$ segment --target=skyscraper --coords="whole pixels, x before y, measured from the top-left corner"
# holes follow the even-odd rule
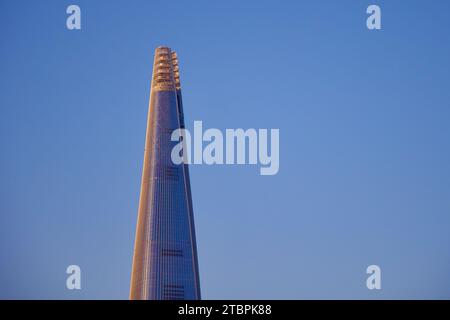
[[[196,243],[188,164],[175,165],[171,160],[171,150],[179,142],[170,140],[173,130],[184,127],[183,108],[177,54],[166,47],[159,47],[155,51],[145,146],[144,159],[132,271],[130,291],[130,299],[172,300],[185,299],[200,299],[200,291]]]

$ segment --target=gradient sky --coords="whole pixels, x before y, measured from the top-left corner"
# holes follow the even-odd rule
[[[277,176],[260,176],[258,166],[190,166],[197,237],[202,294],[204,299],[405,298],[450,298],[450,1],[443,1],[147,1],[11,1],[0,0],[0,298],[124,299],[128,297],[154,48],[164,44],[178,51],[187,128],[193,128],[193,120],[202,120],[204,128],[280,128],[280,170]],[[382,7],[382,31],[369,31],[366,27],[366,6],[376,3]],[[82,31],[66,30],[66,6],[78,3],[82,12]],[[366,268],[373,263],[382,268],[382,291],[366,289]],[[82,291],[66,290],[67,265],[78,264],[82,271]]]

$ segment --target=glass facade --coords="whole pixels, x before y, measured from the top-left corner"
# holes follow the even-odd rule
[[[174,129],[184,128],[183,110],[177,55],[168,48],[156,48],[148,116],[140,199],[133,262],[130,293],[130,299],[175,300],[184,299],[193,300],[200,299],[200,292],[196,244],[189,174],[187,164],[174,165],[171,159],[171,152],[177,141],[171,142],[171,135]]]

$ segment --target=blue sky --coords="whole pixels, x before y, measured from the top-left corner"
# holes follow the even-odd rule
[[[151,1],[0,1],[0,298],[126,299],[128,295],[154,48],[164,44],[178,51],[187,128],[192,128],[194,120],[202,120],[204,128],[280,128],[280,172],[274,176],[260,176],[258,166],[190,166],[197,237],[202,294],[204,299],[413,298],[450,298],[450,63],[449,22],[450,5],[448,1]],[[67,265],[78,264],[82,271],[82,291],[69,291],[65,287]],[[369,31],[366,27],[366,7],[378,3],[382,12],[382,31]],[[365,269],[375,263],[382,269],[382,290],[367,290]],[[66,30],[67,5],[79,4],[82,16],[82,30]]]

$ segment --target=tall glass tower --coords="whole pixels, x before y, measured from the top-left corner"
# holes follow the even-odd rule
[[[130,290],[130,299],[171,300],[187,299],[192,300],[200,299],[200,291],[196,243],[188,165],[184,164],[175,165],[171,159],[171,150],[179,141],[170,141],[173,130],[184,127],[183,108],[177,54],[166,47],[158,47],[155,52],[148,116],[142,177]]]

